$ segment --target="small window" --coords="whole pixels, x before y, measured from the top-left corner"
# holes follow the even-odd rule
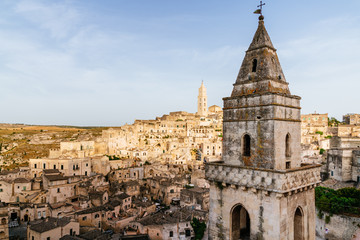
[[[64,168],[63,164],[62,166],[61,164],[61,170],[65,169]]]
[[[289,132],[286,136],[285,143],[286,147],[285,145],[285,156],[287,157],[291,157],[291,150],[290,146],[291,140]]]
[[[289,160],[287,163],[286,161],[286,169],[290,169],[291,168],[291,164]]]
[[[253,59],[252,64],[252,72],[256,72],[257,68],[257,59]]]
[[[34,168],[36,169],[37,168],[37,164],[34,164]]]
[[[57,188],[57,193],[60,193],[60,188]]]
[[[56,165],[53,165],[53,169],[56,169]]]
[[[250,156],[251,154],[251,139],[249,135],[247,134],[245,134],[243,138],[243,156]]]
[[[84,221],[88,218],[85,216],[81,219]]]
[[[43,167],[45,170],[46,168],[46,164],[44,162]]]

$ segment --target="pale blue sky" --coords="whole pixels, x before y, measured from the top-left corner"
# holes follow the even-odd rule
[[[172,111],[195,112],[198,89],[203,79],[207,88],[209,105],[222,105],[222,97],[229,96],[245,53],[256,30],[258,16],[252,13],[260,2],[251,0],[128,0],[100,1],[96,0],[36,1],[2,0],[0,6],[0,122],[42,124],[119,126],[125,123],[131,123],[136,119],[152,119]],[[336,0],[304,1],[273,0],[267,2],[264,8],[265,24],[275,47],[292,94],[301,96],[302,113],[319,112],[329,114],[338,118],[349,112],[360,112],[360,58],[360,13],[360,0],[340,1]]]

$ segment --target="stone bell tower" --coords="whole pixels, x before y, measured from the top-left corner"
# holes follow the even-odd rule
[[[320,181],[320,165],[301,165],[300,152],[300,97],[291,94],[274,47],[264,25],[264,17],[260,15],[258,28],[246,53],[230,97],[223,98],[224,102],[223,137],[223,162],[211,163],[206,164],[206,177],[210,182],[210,192],[209,239],[227,239],[231,240],[246,239],[290,239],[300,240],[315,239],[315,203],[314,188]]]
[[[202,81],[201,85],[199,89],[198,100],[198,109],[197,114],[201,116],[206,117],[207,115],[207,96],[206,89]]]

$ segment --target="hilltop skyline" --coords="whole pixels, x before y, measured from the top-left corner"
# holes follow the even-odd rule
[[[1,51],[0,74],[2,111],[0,122],[32,124],[94,126],[119,126],[137,119],[150,119],[175,111],[196,112],[198,89],[203,79],[207,89],[208,106],[215,105],[222,106],[222,98],[230,94],[246,50],[258,21],[254,11],[258,5],[257,1],[240,2],[233,0],[225,2],[207,1],[188,2],[157,0],[159,1],[108,1],[104,4],[96,1],[79,2],[75,1],[5,1],[1,3],[0,30]],[[356,10],[360,3],[354,0],[345,5],[336,1],[318,2],[304,1],[300,2],[268,1],[264,7],[265,24],[271,36],[286,78],[294,95],[302,96],[302,114],[317,112],[329,114],[341,120],[341,116],[349,112],[360,112],[355,104],[360,98],[356,90],[360,88],[357,78],[360,74],[357,44],[360,40],[359,14]]]

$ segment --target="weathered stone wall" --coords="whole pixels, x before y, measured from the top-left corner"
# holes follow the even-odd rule
[[[338,215],[334,215],[330,217],[330,222],[328,223],[325,222],[325,217],[329,214],[325,213],[322,218],[316,217],[316,240],[336,240],[340,239],[345,240],[360,240],[360,218],[354,217],[344,216]],[[318,210],[317,213],[318,215]]]
[[[270,193],[266,191],[259,191],[255,189],[238,188],[235,186],[224,186],[215,182],[211,182],[210,193],[210,200],[211,210],[209,214],[209,239],[214,240],[231,239],[232,211],[238,204],[242,205],[248,212],[250,219],[250,228],[251,232],[250,239],[294,239],[294,218],[296,209],[300,207],[302,211],[304,225],[303,232],[304,239],[315,239],[315,212],[314,189],[280,196],[275,193]]]
[[[329,169],[329,174],[330,178],[333,178],[339,181],[347,181],[352,180],[352,149],[330,149],[329,148],[327,157],[328,161]]]
[[[224,139],[223,143],[224,153],[223,161],[229,164],[240,166],[249,166],[272,169],[286,169],[285,161],[291,162],[291,167],[296,167],[300,166],[300,148],[298,148],[301,140],[300,131],[300,98],[295,96],[291,96],[268,94],[259,95],[258,93],[250,96],[244,96],[229,98],[224,98],[224,121],[223,125],[224,133]],[[246,133],[251,137],[251,157],[243,156],[243,138]],[[290,134],[291,155],[285,159],[285,140],[287,134]]]

